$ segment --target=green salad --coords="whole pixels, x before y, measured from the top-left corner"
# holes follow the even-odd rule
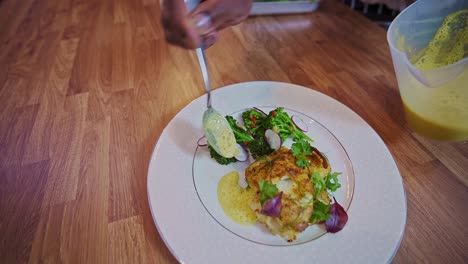
[[[290,137],[293,141],[291,149],[297,160],[297,165],[303,168],[309,166],[309,160],[305,157],[313,152],[313,148],[309,143],[314,141],[305,134],[306,126],[302,120],[296,116],[291,117],[285,112],[283,107],[278,107],[268,113],[266,113],[256,107],[245,111],[242,114],[243,125],[239,124],[232,116],[227,115],[226,118],[234,133],[237,143],[255,159],[267,155],[280,148],[283,143]],[[239,161],[245,161],[248,155],[241,155],[241,157],[226,158],[218,154],[212,147],[208,145],[211,157],[220,164],[225,165]]]

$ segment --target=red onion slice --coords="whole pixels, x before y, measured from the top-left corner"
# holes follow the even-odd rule
[[[299,117],[295,115],[294,114],[291,118],[291,119],[297,128],[304,132],[306,132],[308,131],[308,127],[304,121]]]
[[[239,155],[235,156],[235,159],[240,162],[243,162],[248,160],[249,156],[248,152],[241,146],[243,145],[237,144],[238,149],[239,151]]]
[[[280,214],[282,206],[282,200],[281,200],[283,192],[281,192],[274,197],[265,201],[262,207],[261,213],[268,216],[273,217],[278,217]]]
[[[261,108],[253,107],[253,109],[259,112],[265,116],[267,116],[267,113],[260,109]]]
[[[201,137],[197,142],[197,145],[201,147],[206,146],[207,146],[208,143],[206,137],[205,136]]]
[[[334,233],[335,233],[343,229],[346,224],[348,220],[348,216],[347,213],[341,205],[336,201],[335,197],[333,197],[334,201],[329,211],[330,217],[325,223],[326,228],[327,232]]]
[[[270,129],[269,129],[265,131],[265,136],[266,140],[272,149],[276,151],[279,150],[282,144],[282,140],[280,136],[272,130]]]

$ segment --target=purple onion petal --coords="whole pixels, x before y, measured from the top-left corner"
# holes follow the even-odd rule
[[[342,206],[336,201],[335,197],[333,197],[334,201],[329,211],[330,217],[325,223],[326,228],[327,232],[334,233],[335,233],[343,229],[346,224],[348,220],[348,216],[346,212]]]
[[[273,217],[278,217],[280,214],[282,206],[282,199],[281,201],[282,195],[284,193],[281,192],[274,197],[265,201],[262,207],[261,213],[268,216]]]
[[[253,109],[259,112],[265,116],[269,115],[268,114],[259,108],[257,107],[253,107]]]
[[[208,142],[207,144],[207,138],[204,136],[203,136],[197,141],[197,145],[201,147],[206,146],[207,146]]]

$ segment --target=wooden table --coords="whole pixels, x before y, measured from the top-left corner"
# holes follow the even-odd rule
[[[167,46],[159,22],[160,10],[157,0],[2,0],[0,7],[0,263],[172,263],[176,262],[155,229],[148,205],[146,183],[149,157],[161,131],[174,115],[192,100],[203,94],[203,84],[194,52]],[[224,31],[220,42],[208,51],[214,88],[245,81],[266,80],[288,82],[310,87],[337,99],[358,113],[378,132],[390,149],[400,169],[406,188],[408,208],[407,226],[401,247],[394,259],[394,263],[467,263],[468,256],[468,144],[435,143],[415,135],[406,126],[384,30],[336,1],[325,1],[317,12],[307,15],[250,18],[243,24]]]

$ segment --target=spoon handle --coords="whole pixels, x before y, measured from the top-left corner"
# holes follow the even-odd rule
[[[205,85],[205,87],[207,94],[207,108],[211,108],[211,91],[210,80],[207,66],[206,61],[203,44],[202,47],[196,49],[196,52],[197,56],[200,66]]]
[[[207,66],[206,62],[206,58],[204,50],[206,48],[202,40],[201,46],[198,48],[196,50],[197,57],[200,65],[201,70],[205,85],[205,87],[207,94],[207,107],[208,109],[212,107],[211,102],[211,91],[210,80]],[[210,17],[206,15],[200,15],[199,19],[195,22],[197,28],[201,28],[206,23],[211,23],[210,21]],[[199,0],[184,0],[189,10],[190,11],[194,9],[200,2]]]

